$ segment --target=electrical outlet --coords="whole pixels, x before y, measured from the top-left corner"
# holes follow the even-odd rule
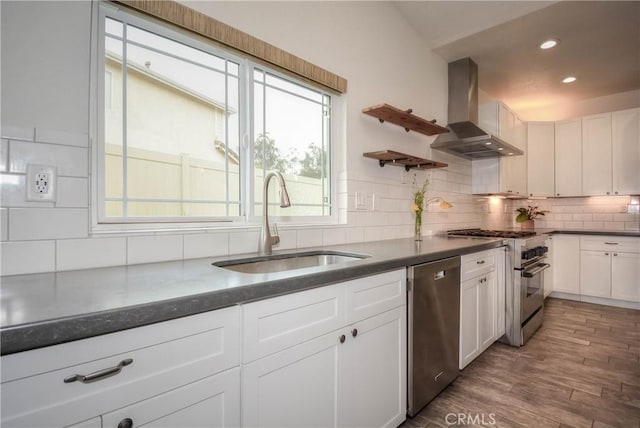
[[[356,191],[355,196],[355,209],[358,210],[366,210],[366,195],[362,193]]]
[[[41,201],[52,202],[56,200],[56,169],[54,166],[27,164],[26,187],[26,201]]]

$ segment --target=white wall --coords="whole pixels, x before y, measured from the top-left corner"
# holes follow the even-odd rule
[[[2,155],[0,162],[1,193],[2,275],[30,273],[252,252],[257,248],[259,225],[236,229],[101,235],[92,233],[90,197],[89,74],[91,5],[88,1],[24,2],[1,1]],[[362,108],[385,102],[403,108],[413,108],[416,114],[446,123],[446,62],[433,55],[391,4],[383,2],[194,2],[189,5],[347,78],[349,85],[344,112],[344,137],[338,188],[339,214],[344,224],[331,226],[281,227],[281,249],[287,249],[412,236],[413,230],[411,178],[401,184],[401,168],[380,168],[376,162],[362,157],[362,152],[391,149],[450,163],[448,169],[432,171],[429,196],[440,195],[452,201],[455,207],[445,212],[433,206],[428,209],[423,227],[427,232],[460,227],[480,226],[485,205],[469,195],[471,187],[470,162],[442,153],[429,153],[433,138],[408,132],[360,113]],[[58,201],[54,203],[24,202],[26,163],[54,165],[58,168]],[[356,212],[354,204],[356,190],[367,195],[367,210]],[[421,183],[428,175],[419,171],[417,180]]]

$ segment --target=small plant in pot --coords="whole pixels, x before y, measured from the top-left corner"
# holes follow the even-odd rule
[[[518,214],[516,217],[516,222],[521,223],[521,230],[531,230],[535,228],[534,220],[539,216],[545,216],[545,212],[546,213],[550,212],[546,210],[539,210],[537,205],[534,207],[530,206],[522,207],[515,209]]]

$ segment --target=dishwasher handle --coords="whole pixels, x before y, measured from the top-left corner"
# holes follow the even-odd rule
[[[440,270],[434,272],[434,280],[438,280],[442,279],[446,277],[446,270]]]

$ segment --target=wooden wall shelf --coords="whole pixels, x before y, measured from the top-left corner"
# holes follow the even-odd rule
[[[448,132],[450,131],[446,128],[436,124],[434,119],[429,121],[412,114],[412,109],[402,110],[387,104],[382,104],[363,109],[362,112],[377,118],[382,124],[386,121],[402,127],[408,132],[411,130],[429,136]]]
[[[449,164],[434,161],[427,159],[421,158],[406,154],[389,150],[380,151],[363,153],[364,157],[375,159],[379,161],[379,165],[383,167],[387,164],[398,166],[403,166],[407,172],[411,169],[430,169],[447,167]]]

